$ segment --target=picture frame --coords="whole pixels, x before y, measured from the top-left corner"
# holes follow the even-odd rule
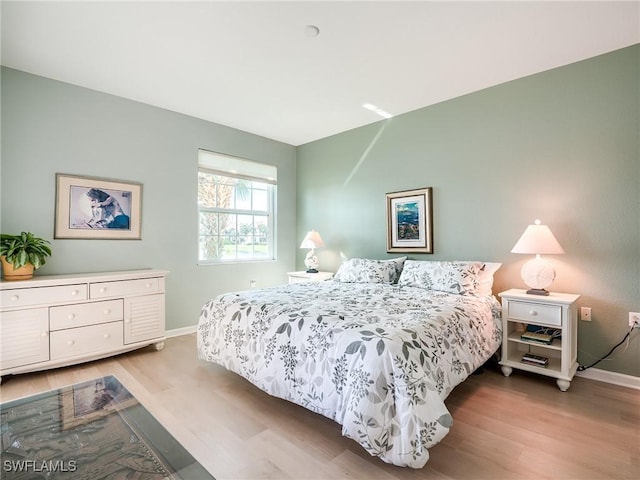
[[[387,229],[387,252],[420,253],[433,253],[432,187],[386,193]]]
[[[141,183],[91,177],[56,174],[56,194],[54,239],[141,239],[141,221],[142,187]]]

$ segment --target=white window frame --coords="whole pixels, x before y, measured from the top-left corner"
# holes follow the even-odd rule
[[[198,230],[197,234],[198,252],[198,265],[211,265],[227,263],[240,263],[270,261],[276,260],[276,208],[277,186],[277,167],[270,165],[232,156],[200,149],[198,153],[198,189],[200,185],[200,173],[210,174],[235,180],[243,180],[267,185],[267,210],[247,209],[231,207],[227,208],[218,206],[210,207],[201,205],[198,191]],[[235,241],[236,250],[234,257],[206,259],[202,257],[202,237],[207,233],[202,231],[201,213],[216,213],[262,217],[267,217],[267,255],[255,256],[239,256],[237,247],[241,244]]]

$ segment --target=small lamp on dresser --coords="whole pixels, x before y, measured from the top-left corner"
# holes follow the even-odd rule
[[[536,255],[536,257],[525,263],[522,268],[521,272],[521,276],[526,285],[530,287],[526,294],[545,295],[546,297],[550,293],[545,289],[554,282],[555,276],[555,270],[550,262],[541,258],[541,254],[565,254],[564,250],[551,231],[548,226],[541,224],[540,220],[536,219],[534,225],[529,225],[511,251],[511,253]]]

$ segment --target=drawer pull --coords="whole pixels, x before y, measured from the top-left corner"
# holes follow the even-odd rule
[[[15,301],[14,302],[19,300],[19,296],[18,295],[14,295],[11,297],[11,301]]]
[[[77,290],[73,290],[71,293],[72,296],[77,296],[79,293],[79,291]]]
[[[152,283],[147,283],[146,286],[147,288],[151,288],[152,287]]]
[[[103,315],[108,315],[112,312],[111,311],[110,309],[105,309],[103,313],[105,314]]]
[[[103,337],[104,339],[108,339],[112,336],[111,335],[107,333],[108,334],[104,334]]]
[[[71,313],[72,314],[69,314],[67,318],[70,320],[73,320],[75,318],[75,314]]]
[[[68,339],[67,344],[71,346],[75,344],[75,341],[73,340],[69,340]]]
[[[532,316],[537,316],[538,314],[538,312],[534,310],[532,310],[528,313]]]
[[[101,287],[99,291],[101,292],[99,293],[106,293],[107,289],[106,287]]]

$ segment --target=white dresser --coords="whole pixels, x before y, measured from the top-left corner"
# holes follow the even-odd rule
[[[54,368],[102,358],[153,344],[158,351],[163,348],[165,337],[165,277],[168,272],[161,270],[136,270],[85,274],[37,276],[28,281],[0,281],[0,376]]]

